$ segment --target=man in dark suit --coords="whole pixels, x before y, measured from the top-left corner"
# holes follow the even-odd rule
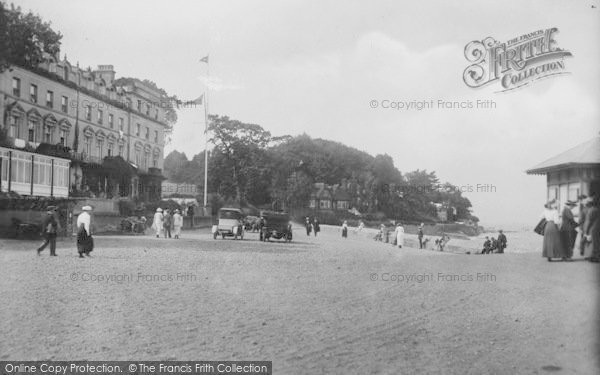
[[[583,224],[585,223],[586,216],[588,212],[589,208],[586,203],[587,203],[587,195],[583,194],[578,197],[580,203],[579,208],[579,229],[583,228]],[[584,254],[585,245],[586,241],[585,237],[585,233],[581,230],[579,247],[580,249],[580,255],[583,256]]]
[[[503,230],[499,230],[499,233],[497,241],[497,253],[504,253],[504,250],[507,246],[507,237],[504,235]]]
[[[423,231],[424,223],[421,223],[419,227],[418,228],[418,232],[419,248],[422,249],[424,248],[423,239],[424,234]]]
[[[42,234],[44,241],[41,246],[37,250],[38,256],[46,247],[46,246],[50,245],[50,256],[56,256],[56,241],[58,230],[58,223],[54,215],[55,215],[56,207],[54,206],[48,206],[46,215],[42,221]]]

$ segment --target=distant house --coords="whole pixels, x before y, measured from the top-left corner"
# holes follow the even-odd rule
[[[327,185],[324,183],[314,183],[309,202],[309,208],[320,211],[336,211],[349,210],[351,203],[351,197],[347,189],[341,185],[337,184],[333,185]]]
[[[594,192],[600,195],[600,137],[596,137],[588,141],[572,148],[541,163],[526,171],[527,174],[534,175],[546,175],[547,183],[547,200],[556,199],[559,205],[563,204],[568,200],[576,200],[579,195],[584,194],[588,195]]]
[[[194,184],[182,183],[177,183],[169,181],[163,181],[161,185],[161,198],[167,198],[173,195],[177,195],[184,196],[194,197],[198,195],[198,186]]]

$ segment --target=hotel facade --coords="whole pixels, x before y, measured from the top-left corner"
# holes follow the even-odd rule
[[[36,70],[13,66],[0,74],[0,112],[1,116],[0,159],[0,191],[13,191],[22,195],[51,196],[61,197],[90,195],[103,198],[127,197],[148,200],[160,199],[165,133],[168,128],[166,114],[169,102],[157,89],[136,79],[116,79],[113,65],[99,65],[97,70],[79,68],[70,64],[66,58],[60,61],[54,57],[49,56]]]

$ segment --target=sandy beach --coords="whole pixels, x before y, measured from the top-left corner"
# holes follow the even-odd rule
[[[540,374],[551,372],[570,374],[600,374],[597,358],[598,306],[598,265],[582,261],[548,263],[538,251],[510,253],[502,255],[481,256],[434,252],[412,248],[398,249],[353,232],[343,241],[338,228],[325,226],[317,238],[307,236],[298,228],[293,243],[259,243],[256,234],[249,234],[244,241],[212,240],[208,230],[185,232],[181,241],[142,237],[98,236],[92,259],[78,259],[72,240],[59,242],[58,257],[35,256],[35,242],[0,240],[1,281],[0,286],[0,359],[5,360],[29,359],[62,360],[82,359],[91,360],[271,360],[275,374],[434,374]]]

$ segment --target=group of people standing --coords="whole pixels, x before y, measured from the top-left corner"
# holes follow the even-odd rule
[[[156,211],[153,219],[152,228],[155,230],[156,238],[160,238],[162,234],[166,238],[172,238],[172,229],[173,231],[173,236],[176,240],[180,238],[181,230],[183,226],[183,217],[179,209],[172,211],[168,209],[163,210],[160,206]]]
[[[307,216],[305,220],[305,227],[307,236],[310,236],[311,232],[314,233],[315,238],[320,231],[320,226],[319,221],[317,217],[314,217],[312,221],[311,221],[309,217]]]
[[[579,196],[577,201],[568,200],[559,214],[557,200],[551,200],[545,204],[540,223],[536,228],[536,232],[543,235],[543,249],[542,256],[551,261],[556,258],[571,262],[578,237],[579,237],[579,251],[581,256],[592,262],[600,262],[600,222],[598,208],[598,197],[595,193],[589,196],[583,195]],[[578,222],[574,218],[573,209],[579,205]]]

